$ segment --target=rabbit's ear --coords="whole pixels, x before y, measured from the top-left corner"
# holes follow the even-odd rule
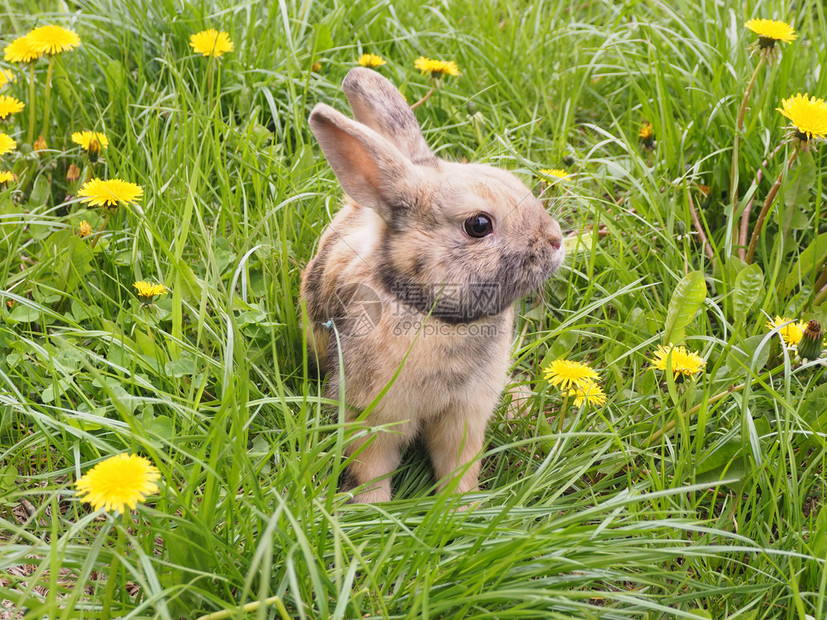
[[[410,161],[391,143],[371,129],[348,118],[334,109],[324,104],[317,104],[309,116],[310,126],[344,191],[360,205],[374,209],[390,224],[395,222],[410,203],[407,188],[415,184],[417,173]]]
[[[366,125],[387,139],[412,162],[421,165],[437,166],[438,160],[426,144],[415,116],[405,100],[393,84],[374,70],[359,67],[352,69],[345,78],[342,85],[343,90],[352,108],[356,121]]]

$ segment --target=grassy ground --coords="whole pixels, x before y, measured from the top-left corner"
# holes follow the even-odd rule
[[[19,176],[0,195],[0,594],[10,618],[97,618],[107,615],[147,618],[328,618],[382,617],[615,618],[824,618],[827,614],[827,517],[823,505],[827,390],[819,363],[799,364],[766,327],[767,317],[826,319],[817,280],[825,264],[823,149],[798,157],[767,220],[751,267],[737,258],[738,237],[730,233],[754,194],[753,220],[793,148],[777,106],[796,92],[827,96],[827,21],[821,1],[477,2],[198,2],[163,0],[6,0],[1,18],[4,43],[44,22],[72,27],[83,45],[55,59],[46,149],[33,154],[26,140],[29,108],[4,127],[19,143],[1,162]],[[307,127],[308,111],[319,101],[346,110],[339,83],[363,51],[388,59],[382,70],[414,102],[431,86],[412,66],[419,55],[456,60],[461,71],[416,111],[428,140],[442,157],[486,162],[513,170],[539,191],[538,169],[564,168],[573,175],[544,189],[549,208],[572,234],[570,258],[541,298],[522,301],[514,344],[514,382],[531,394],[524,412],[509,417],[506,399],[491,424],[477,508],[458,512],[459,497],[433,493],[435,481],[420,447],[412,449],[394,480],[395,501],[377,506],[348,505],[335,492],[346,433],[308,364],[297,313],[299,276],[341,193]],[[142,453],[161,470],[160,492],[128,517],[94,513],[77,499],[71,483],[103,457],[122,452]],[[731,164],[738,107],[757,60],[746,48],[757,38],[742,26],[752,16],[792,21],[799,35],[770,70],[761,69],[749,104],[737,161],[739,203],[733,213]],[[561,357],[587,362],[599,370],[608,401],[604,407],[569,407],[560,433],[561,396],[542,379],[542,365]],[[72,162],[87,173],[139,183],[145,192],[140,209],[121,207],[111,218],[75,200],[79,182],[65,180]],[[706,360],[705,370],[679,385],[650,366],[655,345],[682,338]],[[236,48],[213,65],[187,48],[189,35],[210,26],[228,32]],[[35,64],[35,100],[28,95],[28,72],[6,63],[18,80],[3,88],[34,108],[37,127],[43,125],[47,60]],[[105,130],[112,144],[93,165],[68,138],[81,129]],[[135,280],[161,281],[171,291],[146,312],[133,293]],[[96,245],[76,235],[82,219],[104,231]],[[643,121],[651,123],[657,141],[650,150],[637,138]],[[706,254],[690,217],[696,208],[713,256]]]

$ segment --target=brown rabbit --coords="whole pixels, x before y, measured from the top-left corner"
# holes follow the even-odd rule
[[[356,120],[320,103],[309,116],[310,127],[347,196],[344,205],[323,234],[317,252],[303,273],[301,293],[309,321],[304,324],[309,342],[328,377],[327,396],[336,399],[343,392],[349,421],[360,419],[371,431],[348,445],[348,456],[356,455],[345,471],[342,491],[357,489],[354,502],[390,501],[390,475],[398,465],[403,448],[421,433],[426,443],[440,488],[459,475],[456,490],[462,493],[476,489],[485,429],[507,380],[514,319],[513,302],[538,287],[560,266],[564,256],[560,227],[525,186],[510,173],[484,165],[451,163],[437,158],[426,145],[414,115],[396,88],[375,71],[358,67],[350,71],[342,84]]]

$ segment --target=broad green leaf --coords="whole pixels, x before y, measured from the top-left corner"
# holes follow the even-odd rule
[[[153,435],[157,436],[170,442],[174,437],[175,433],[174,424],[171,418],[167,416],[161,415],[153,419],[149,428],[149,432]]]
[[[827,384],[822,384],[810,390],[802,404],[801,411],[802,416],[813,428],[816,432],[825,432],[827,429]]]
[[[13,465],[10,464],[1,470],[0,468],[0,505],[8,506],[12,506],[17,504],[19,500],[15,499],[16,500],[4,499],[14,491],[19,483],[18,478],[19,473],[17,468]]]
[[[183,353],[179,359],[170,361],[165,364],[165,371],[169,377],[180,377],[192,375],[196,372],[198,368],[195,359],[191,356]]]
[[[682,344],[685,337],[685,328],[693,319],[706,298],[707,288],[703,273],[699,271],[693,271],[686,275],[677,285],[670,301],[664,326],[664,344]]]
[[[733,296],[733,312],[737,322],[745,320],[746,316],[754,307],[760,299],[764,286],[764,276],[761,267],[757,264],[752,264],[742,269],[735,278]]]
[[[745,368],[753,368],[752,363],[761,342],[764,338],[764,334],[759,334],[754,336],[747,338],[742,345],[733,346],[729,353],[727,360],[727,366],[738,373],[743,372]],[[770,350],[769,343],[759,351],[755,361],[754,370],[759,371],[765,366],[769,358]]]
[[[725,466],[737,456],[741,449],[741,443],[739,439],[732,438],[714,446],[711,452],[701,458],[701,460],[694,466],[696,477],[714,470],[721,469]]]
[[[802,252],[798,260],[790,270],[785,279],[780,285],[780,293],[783,297],[795,286],[800,284],[801,280],[812,276],[815,270],[827,260],[827,233],[822,233]]]
[[[330,29],[328,25],[323,23],[315,25],[316,35],[316,52],[319,53],[329,50],[334,44]]]
[[[781,219],[780,226],[784,233],[791,229],[800,229],[808,227],[808,219],[803,208],[808,205],[812,188],[816,181],[816,166],[812,155],[808,153],[802,153],[790,174],[789,179],[784,191],[784,198],[785,209],[779,213]]]
[[[21,304],[16,304],[15,308],[11,312],[9,317],[13,322],[22,323],[28,323],[33,322],[39,319],[41,315],[41,309]]]
[[[577,342],[578,338],[577,334],[571,331],[567,331],[559,335],[552,343],[550,350],[550,355],[547,356],[547,361],[564,358],[569,354]]]

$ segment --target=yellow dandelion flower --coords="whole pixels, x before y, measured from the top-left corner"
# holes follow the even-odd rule
[[[638,137],[642,140],[646,142],[650,141],[654,139],[654,131],[652,126],[649,122],[644,122],[639,130]]]
[[[317,73],[321,72],[322,68],[322,63],[318,61],[312,64],[311,69],[312,72]]]
[[[571,175],[565,171],[561,169],[541,169],[537,172],[546,177],[550,177],[559,179],[563,179],[568,177]]]
[[[0,171],[0,184],[6,184],[14,180],[14,174],[9,171]]]
[[[78,237],[82,238],[86,237],[92,234],[92,229],[90,224],[86,220],[82,220],[79,226],[78,233]]]
[[[75,32],[56,25],[46,25],[35,29],[26,35],[30,42],[31,47],[40,54],[54,55],[78,47],[81,43],[80,38]]]
[[[705,367],[706,363],[698,354],[688,350],[682,346],[667,347],[663,346],[658,346],[654,354],[653,367],[664,372],[667,368],[667,363],[671,356],[671,367],[676,379],[685,376],[691,376],[699,372]]]
[[[585,381],[574,385],[567,393],[568,397],[573,397],[575,405],[579,407],[585,402],[588,405],[596,405],[601,406],[606,403],[606,396],[601,386],[592,381]]]
[[[207,56],[220,57],[225,53],[233,51],[233,43],[226,32],[213,29],[209,29],[190,36],[190,45],[195,52]]]
[[[800,93],[792,97],[782,100],[782,108],[776,108],[784,116],[790,120],[796,131],[796,137],[802,140],[808,140],[814,138],[823,138],[827,132],[827,103],[815,97],[809,97],[806,93],[802,96]]]
[[[93,206],[103,206],[112,207],[120,203],[138,202],[143,194],[143,188],[136,184],[118,179],[104,180],[95,178],[83,184],[77,195],[82,198],[82,202],[86,202]]]
[[[74,484],[83,502],[91,504],[94,510],[101,509],[124,513],[127,507],[134,510],[139,502],[145,502],[147,496],[159,492],[156,482],[160,477],[160,471],[147,459],[140,456],[122,453],[109,458],[97,464]]]
[[[0,88],[6,85],[7,83],[16,81],[14,75],[10,72],[4,69],[0,69]]]
[[[598,373],[586,364],[579,362],[562,359],[553,361],[547,367],[544,372],[545,379],[550,381],[553,385],[558,386],[562,389],[568,389],[574,386],[592,382],[598,379]]]
[[[85,131],[72,133],[71,138],[73,142],[80,145],[82,149],[91,152],[95,150],[100,151],[100,149],[104,149],[108,148],[109,140],[105,134],[99,132]]]
[[[155,284],[143,281],[139,281],[132,284],[137,290],[137,295],[143,305],[147,305],[151,304],[156,296],[164,294],[167,292],[166,287],[161,284]]]
[[[2,95],[0,98],[0,119],[4,119],[11,114],[19,112],[25,107],[25,104],[11,96]]]
[[[437,78],[443,75],[458,76],[459,72],[458,67],[454,61],[435,60],[420,56],[413,65],[416,69],[420,70],[423,75],[428,74],[432,77]]]
[[[759,36],[759,45],[762,47],[771,47],[777,41],[789,43],[796,39],[795,31],[793,27],[785,22],[765,19],[751,19],[745,23],[745,27],[755,33]]]
[[[361,66],[369,68],[373,68],[381,66],[386,64],[386,62],[383,58],[379,56],[374,54],[366,53],[359,58],[358,62]]]
[[[771,320],[766,323],[766,327],[771,330],[779,328],[778,332],[787,346],[797,346],[802,337],[807,324],[802,321],[796,322],[791,319],[781,317],[776,315],[774,320]]]
[[[4,60],[17,63],[34,61],[40,57],[41,53],[33,45],[30,37],[27,35],[18,38],[4,48]]]
[[[0,132],[0,155],[3,155],[16,149],[17,144],[15,140],[5,133]]]

